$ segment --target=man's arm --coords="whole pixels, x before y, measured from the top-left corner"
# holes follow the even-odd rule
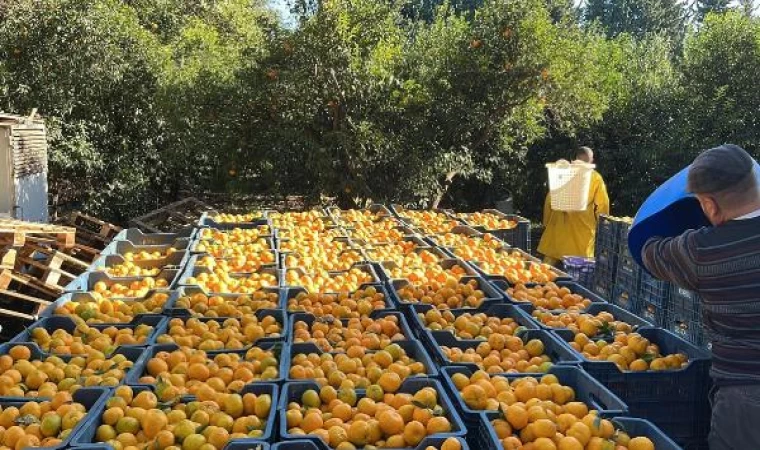
[[[608,215],[610,212],[610,202],[607,190],[606,185],[601,175],[598,176],[599,184],[598,189],[596,189],[594,201],[596,208],[595,212],[597,218],[601,215]]]
[[[698,283],[696,272],[695,247],[694,241],[697,231],[689,231],[675,238],[666,238],[656,237],[650,238],[644,246],[642,252],[642,261],[647,270],[658,279],[669,281],[689,290],[696,290]]]
[[[544,208],[543,213],[543,225],[547,227],[549,223],[551,218],[552,211],[551,206],[551,202],[550,193],[547,193],[545,200]]]

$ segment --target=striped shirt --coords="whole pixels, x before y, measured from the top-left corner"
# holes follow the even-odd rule
[[[760,384],[760,217],[748,215],[746,219],[731,221],[721,226],[689,231],[675,238],[651,238],[642,250],[642,258],[645,266],[655,277],[672,282],[699,295],[702,301],[702,322],[712,344],[712,376],[717,385]]]

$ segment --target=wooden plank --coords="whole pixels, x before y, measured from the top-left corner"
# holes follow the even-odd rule
[[[2,294],[12,298],[24,301],[32,302],[41,305],[46,306],[51,305],[52,301],[42,299],[10,290],[0,289],[0,294]]]
[[[0,308],[0,315],[14,317],[32,321],[36,320],[36,316],[18,312],[2,308]]]

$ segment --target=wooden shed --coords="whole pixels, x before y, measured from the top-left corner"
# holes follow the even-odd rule
[[[0,112],[0,217],[39,222],[48,222],[48,185],[47,181],[48,163],[48,147],[44,121],[34,111],[30,116],[24,117]]]

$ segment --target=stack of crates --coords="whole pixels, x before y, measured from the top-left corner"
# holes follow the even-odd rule
[[[638,309],[640,315],[655,325],[667,328],[668,316],[668,309],[671,303],[671,292],[674,286],[667,282],[655,278],[642,269],[638,299],[639,304]]]
[[[612,298],[617,269],[619,247],[623,238],[625,230],[627,230],[627,224],[610,216],[602,215],[598,221],[595,240],[595,257],[596,259],[594,281],[591,290],[595,293],[603,298],[607,299]]]
[[[668,305],[665,322],[662,326],[677,334],[686,340],[699,347],[703,347],[707,346],[708,340],[703,325],[702,321],[701,300],[697,294],[674,285],[670,287],[670,301]]]
[[[641,311],[639,299],[642,273],[642,271],[638,264],[635,262],[628,249],[626,240],[622,240],[621,244],[617,269],[614,281],[613,294],[611,298],[612,303],[633,313],[639,315]]]

